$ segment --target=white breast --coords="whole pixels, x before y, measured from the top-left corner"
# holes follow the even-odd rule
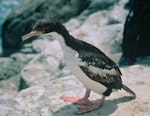
[[[90,79],[79,67],[76,63],[72,62],[68,62],[67,64],[69,68],[76,77],[82,82],[85,87],[89,89],[94,91],[95,92],[99,94],[101,94],[105,91],[106,91],[107,88],[101,84],[97,82]]]

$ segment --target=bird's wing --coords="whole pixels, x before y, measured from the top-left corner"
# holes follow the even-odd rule
[[[121,73],[117,65],[102,52],[103,51],[98,50],[98,52],[94,47],[95,51],[85,50],[81,49],[83,50],[79,52],[79,56],[78,56],[80,60],[81,61],[79,65],[81,69],[89,78],[102,84],[108,87],[119,89],[120,89],[122,84],[121,77],[120,78]]]
[[[121,72],[116,64],[110,59],[100,50],[94,46],[83,41],[76,39],[72,36],[70,36],[70,39],[72,40],[68,45],[67,43],[68,47],[71,43],[71,48],[77,51],[78,54],[75,56],[78,57],[79,64],[78,62],[78,64],[81,69],[89,78],[102,84],[108,87],[113,88],[120,89],[122,85],[121,76],[120,78]],[[75,43],[77,44],[74,44]]]

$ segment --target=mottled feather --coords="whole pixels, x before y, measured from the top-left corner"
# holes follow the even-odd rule
[[[102,51],[95,47],[83,41],[82,41],[75,39],[71,36],[71,43],[70,44],[68,39],[66,43],[66,44],[71,47],[78,52],[78,55],[75,57],[78,57],[80,63],[79,64],[79,65],[81,69],[89,78],[102,84],[109,88],[120,89],[121,89],[122,85],[122,81],[120,75],[121,77],[121,72],[116,64],[102,52]],[[72,41],[74,41],[74,43],[79,43],[74,45],[73,44],[73,43]]]

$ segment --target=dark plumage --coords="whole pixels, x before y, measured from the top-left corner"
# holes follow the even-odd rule
[[[87,89],[84,97],[77,102],[75,103],[82,104],[86,104],[86,106],[78,111],[77,114],[80,114],[88,112],[96,109],[102,106],[103,103],[105,99],[105,97],[110,95],[113,89],[117,90],[122,88],[131,94],[135,97],[135,93],[126,86],[122,84],[121,76],[121,72],[116,64],[110,59],[100,50],[92,45],[80,40],[76,39],[68,33],[68,32],[64,26],[57,22],[53,20],[49,19],[42,19],[37,22],[34,27],[32,32],[24,36],[23,35],[23,40],[25,40],[33,36],[40,35],[40,34],[49,33],[53,35],[58,40],[61,45],[64,52],[64,56],[66,60],[66,62],[69,68],[74,74],[83,84],[86,88]],[[95,104],[91,103],[88,99],[91,90],[103,95],[102,99],[97,103]],[[74,99],[71,97],[60,97],[63,99],[71,102],[71,98]]]

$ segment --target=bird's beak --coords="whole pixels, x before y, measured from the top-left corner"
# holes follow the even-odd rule
[[[23,36],[22,37],[22,41],[26,40],[34,36],[37,36],[44,33],[44,31],[31,31],[31,32]]]

